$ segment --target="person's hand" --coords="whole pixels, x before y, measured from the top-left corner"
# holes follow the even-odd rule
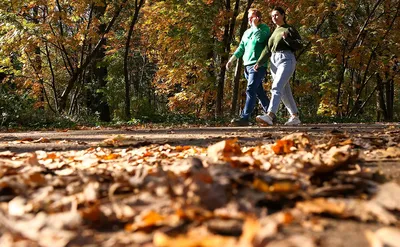
[[[254,65],[254,69],[257,73],[259,66],[258,64],[257,64]]]
[[[288,35],[288,33],[287,32],[283,32],[282,37],[284,39],[286,39]]]
[[[231,61],[228,61],[226,64],[226,70],[229,70],[231,65]]]
[[[257,27],[259,25],[260,21],[259,17],[253,17],[251,20],[251,26],[253,27]]]

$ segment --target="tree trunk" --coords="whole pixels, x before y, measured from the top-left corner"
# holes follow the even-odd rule
[[[379,119],[379,121],[382,115],[384,120],[386,120],[388,115],[387,113],[385,101],[384,90],[383,81],[378,72],[376,75],[376,80],[377,86],[376,84],[377,90],[377,101],[378,107],[377,112],[378,110]]]
[[[237,114],[238,108],[239,86],[239,82],[242,75],[242,73],[243,61],[242,58],[238,59],[235,71],[233,86],[233,92],[231,106],[231,116],[233,116]],[[247,5],[242,21],[239,33],[240,37],[240,41],[242,37],[247,28],[248,24],[248,11],[250,8],[254,0],[247,0]]]
[[[223,42],[223,52],[221,56],[220,71],[219,75],[218,76],[217,87],[216,106],[216,110],[215,114],[217,118],[222,116],[223,112],[222,109],[223,99],[224,89],[224,85],[226,70],[226,66],[225,66],[229,58],[229,47],[228,47],[230,43],[229,40],[229,30],[230,26],[228,21],[227,23],[224,27]],[[231,11],[231,7],[230,0],[225,0],[225,9],[228,13],[229,12]]]
[[[64,112],[67,106],[68,98],[70,93],[81,74],[97,56],[98,58],[100,53],[101,55],[101,50],[106,41],[105,35],[110,32],[118,17],[123,7],[127,0],[123,0],[114,14],[110,22],[109,22],[92,52],[86,56],[83,63],[78,67],[74,68],[73,73],[71,77],[68,82],[67,86],[61,94],[59,104],[60,102],[59,112]]]
[[[125,117],[127,121],[131,118],[130,103],[130,86],[131,84],[129,80],[128,61],[128,57],[130,49],[131,38],[133,33],[134,27],[138,19],[139,12],[144,2],[144,0],[140,0],[139,4],[138,1],[139,0],[135,0],[135,8],[130,25],[125,46],[124,61],[124,69],[125,91]]]

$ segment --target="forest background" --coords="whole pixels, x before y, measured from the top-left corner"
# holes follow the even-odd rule
[[[272,8],[279,5],[287,9],[288,22],[298,29],[304,41],[304,48],[296,53],[298,63],[296,71],[291,83],[304,122],[325,122],[332,121],[355,122],[400,121],[400,88],[400,20],[400,0],[285,0],[164,0],[83,0],[79,1],[65,0],[12,0],[0,2],[0,128],[22,126],[36,127],[57,126],[80,122],[94,123],[103,122],[138,124],[148,122],[160,122],[223,123],[239,113],[244,104],[246,83],[240,59],[234,70],[226,71],[225,65],[229,57],[239,44],[241,35],[248,27],[247,12],[250,7],[258,8],[263,14],[263,20],[273,29],[270,14]],[[270,88],[270,76],[266,76],[264,87]]]

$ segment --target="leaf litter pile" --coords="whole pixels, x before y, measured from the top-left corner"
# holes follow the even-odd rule
[[[382,226],[376,231],[365,231],[364,234],[371,246],[399,246],[400,185],[383,177],[378,171],[371,170],[368,164],[377,159],[398,163],[400,156],[400,130],[392,128],[387,131],[384,137],[349,137],[344,133],[334,133],[328,138],[318,140],[305,133],[293,133],[273,142],[250,147],[241,145],[237,139],[227,139],[204,148],[195,146],[172,146],[168,144],[150,144],[135,148],[129,145],[129,138],[119,136],[106,140],[91,148],[80,151],[47,152],[43,151],[17,154],[9,151],[0,152],[0,246],[82,246],[89,245],[114,246],[320,246],[320,240],[309,232],[322,232],[331,226],[323,219],[332,218],[376,223]],[[284,231],[291,226],[298,226],[305,231],[297,232]]]

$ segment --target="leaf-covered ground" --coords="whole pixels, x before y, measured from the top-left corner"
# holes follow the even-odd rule
[[[355,124],[351,125],[305,125],[298,127],[199,128],[139,129],[132,128],[116,129],[46,131],[42,132],[0,132],[0,246],[237,246],[400,246],[400,129],[398,124],[381,124],[367,125]]]

